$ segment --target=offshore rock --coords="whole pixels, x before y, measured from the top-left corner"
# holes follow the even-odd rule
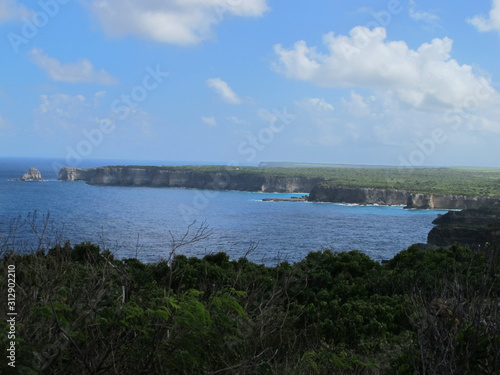
[[[266,198],[262,199],[262,201],[267,202],[308,202],[308,196],[306,195],[304,196],[299,197],[283,198]]]
[[[30,168],[27,173],[24,174],[21,178],[17,179],[14,180],[18,181],[43,181],[42,175],[41,175],[40,171],[36,168]]]

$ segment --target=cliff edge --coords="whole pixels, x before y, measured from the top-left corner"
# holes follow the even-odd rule
[[[489,205],[494,203],[500,201],[500,197],[478,196],[473,197],[462,195],[454,195],[423,193],[407,190],[380,188],[372,188],[354,187],[333,185],[328,183],[320,183],[313,188],[309,196],[309,201],[324,202],[329,202],[361,204],[398,205],[403,205],[407,208],[430,209],[458,209],[477,208]]]
[[[275,176],[246,172],[237,167],[233,167],[202,170],[194,168],[158,167],[112,166],[88,169],[66,168],[61,169],[58,180],[73,181],[82,180],[92,185],[139,186],[166,187],[175,187],[220,190],[229,190],[267,192],[308,193],[319,182],[325,180],[321,178]]]
[[[202,166],[166,167],[144,166],[109,166],[89,169],[65,168],[61,169],[58,180],[73,181],[82,180],[93,185],[172,187],[219,190],[230,190],[264,192],[299,193],[309,193],[308,200],[312,202],[330,202],[360,204],[401,205],[407,208],[430,209],[458,209],[477,208],[493,204],[500,201],[500,197],[423,193],[404,189],[361,187],[357,186],[336,185],[329,181],[331,174],[305,174],[301,171],[291,172],[286,168],[277,168],[273,170],[266,168],[243,167]]]
[[[476,209],[468,209],[460,211],[450,211],[444,215],[440,215],[432,223],[437,225],[429,232],[427,241],[429,245],[440,246],[449,246],[456,242],[474,249],[480,248],[486,245],[493,245],[500,246],[500,205],[495,204],[488,207],[483,207]]]

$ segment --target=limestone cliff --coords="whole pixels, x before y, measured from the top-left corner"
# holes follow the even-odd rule
[[[184,169],[179,169],[167,167],[144,167],[113,166],[88,169],[62,168],[59,174],[59,180],[71,181],[82,180],[94,185],[142,186],[163,187],[177,187],[203,189],[251,191],[264,192],[282,192],[297,193],[308,192],[319,182],[324,180],[320,178],[280,177],[251,173],[242,172],[237,168],[228,168],[224,171],[221,167],[218,171],[207,171]]]
[[[89,169],[80,169],[68,167],[66,167],[61,169],[58,175],[58,180],[69,181],[76,181],[81,180],[86,181],[90,173],[88,173]]]
[[[156,167],[134,166],[110,166],[88,169],[66,168],[60,169],[59,180],[71,181],[82,180],[94,185],[145,186],[160,187],[175,187],[220,190],[231,190],[265,192],[309,193],[309,200],[315,202],[332,202],[362,204],[403,205],[408,208],[439,209],[454,209],[475,208],[499,201],[500,197],[471,197],[460,195],[426,194],[407,190],[380,188],[370,188],[346,186],[337,186],[325,182],[325,178],[317,177],[302,177],[282,175],[278,172],[274,175],[265,172],[235,167]]]
[[[405,190],[376,188],[370,188],[339,186],[333,186],[329,184],[319,184],[312,189],[309,200],[313,201],[364,204],[397,205],[403,205],[407,208],[434,209],[455,209],[476,208],[491,204],[500,200],[500,197],[469,197],[461,195],[428,194]]]
[[[312,189],[309,197],[309,201],[343,203],[362,204],[398,205],[406,205],[408,198],[408,192],[401,190],[380,189],[342,186],[334,186],[319,184]]]

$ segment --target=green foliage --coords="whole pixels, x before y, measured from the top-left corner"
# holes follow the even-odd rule
[[[381,265],[359,251],[337,253],[327,250],[312,253],[296,264],[282,263],[272,267],[252,263],[246,259],[232,260],[224,253],[210,254],[201,259],[179,255],[169,260],[147,265],[135,259],[115,260],[108,251],[89,243],[72,246],[68,243],[43,253],[20,255],[11,252],[0,259],[0,269],[6,270],[8,264],[16,264],[18,320],[17,330],[18,366],[13,372],[1,361],[0,372],[25,374],[326,374],[492,374],[500,371],[500,351],[498,301],[500,296],[498,250],[490,248],[478,253],[459,246],[426,251],[413,247],[398,254],[386,265]],[[4,318],[0,323],[0,329],[6,332],[7,326]],[[6,336],[1,335],[0,344],[6,348]],[[1,287],[7,281],[2,275]]]
[[[75,245],[71,254],[72,255],[72,259],[78,262],[96,263],[100,261],[100,247],[88,242],[76,245]]]

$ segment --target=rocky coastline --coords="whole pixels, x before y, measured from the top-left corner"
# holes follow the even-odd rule
[[[307,178],[271,176],[242,172],[236,168],[233,170],[229,169],[222,171],[210,171],[182,170],[166,167],[129,167],[118,166],[114,167],[103,167],[87,169],[81,169],[65,167],[61,169],[58,179],[65,181],[76,181],[81,180],[93,185],[138,186],[165,187],[176,187],[215,190],[228,190],[289,193],[308,193],[315,185],[325,180],[321,178]]]
[[[486,246],[500,246],[500,205],[496,204],[491,206],[474,209],[467,209],[459,211],[450,211],[445,214],[439,216],[432,222],[436,226],[429,231],[427,242],[429,246],[444,247],[457,243],[467,246],[473,249],[480,249]]]
[[[410,209],[473,209],[491,205],[500,202],[500,197],[433,194],[398,189],[358,187],[333,185],[326,183],[324,178],[294,177],[275,176],[246,172],[237,168],[222,170],[209,170],[181,169],[173,167],[113,166],[86,169],[81,169],[65,167],[61,169],[58,179],[66,181],[76,181],[81,180],[93,185],[138,186],[163,187],[173,187],[218,190],[230,190],[264,192],[295,193],[309,193],[307,201],[357,204],[400,205]]]
[[[478,208],[490,205],[500,201],[500,197],[496,197],[478,196],[472,197],[461,195],[452,195],[421,193],[407,190],[375,188],[371,188],[340,186],[332,186],[323,184],[319,184],[312,189],[309,197],[309,201],[363,204],[394,205],[403,205],[409,209],[413,208],[424,209],[459,209]]]

